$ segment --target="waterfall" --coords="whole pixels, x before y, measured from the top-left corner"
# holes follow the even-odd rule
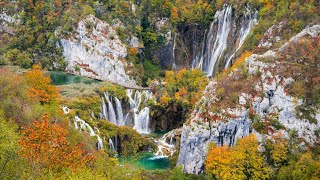
[[[109,121],[114,124],[117,125],[116,115],[115,112],[112,102],[112,98],[109,98],[109,95],[105,93],[104,94],[108,104]]]
[[[115,151],[115,149],[112,139],[109,139],[109,145],[110,151]]]
[[[253,14],[250,8],[250,6],[247,6],[246,8],[246,12],[244,12],[244,18],[242,22],[239,37],[239,41],[237,45],[237,47],[235,51],[230,57],[227,61],[225,68],[228,68],[231,64],[232,59],[234,58],[237,52],[242,46],[250,32],[254,25],[257,21],[258,11],[255,11]]]
[[[106,105],[103,97],[101,97],[102,99],[102,113],[105,119],[109,119],[107,113],[107,106]]]
[[[173,39],[172,57],[173,62],[172,66],[172,69],[175,70],[176,70],[175,54],[176,42],[176,32]]]
[[[117,125],[122,126],[124,125],[124,119],[122,107],[120,100],[116,97],[115,98],[116,105],[117,119]]]
[[[228,38],[231,27],[232,8],[231,6],[227,6],[221,11],[217,11],[215,15],[215,20],[211,23],[209,31],[207,35],[206,42],[207,40],[206,45],[203,57],[201,57],[198,66],[204,71],[207,76],[212,76],[214,73],[214,71],[217,67],[217,62],[221,59],[222,59],[224,54],[227,49]],[[217,31],[216,32],[214,28],[217,23],[218,27]]]
[[[174,154],[175,150],[175,144],[173,143],[173,139],[175,135],[175,131],[173,130],[163,135],[160,139],[156,140],[155,141],[158,147],[158,151],[155,154],[156,157],[159,158],[171,156]],[[167,143],[167,139],[170,138],[169,143]]]
[[[92,127],[78,116],[76,114],[74,123],[75,129],[79,129],[80,131],[84,130],[85,132],[89,133],[90,136],[96,136],[98,141],[97,144],[97,148],[98,150],[103,149],[103,142],[99,135],[95,133]],[[79,126],[80,124],[80,128]]]
[[[149,115],[150,111],[149,107],[144,107],[143,105],[147,104],[147,103],[152,96],[152,93],[148,91],[142,91],[129,89],[125,92],[129,100],[129,104],[130,108],[129,113],[128,111],[124,117],[124,113],[121,102],[117,97],[113,97],[114,101],[112,101],[112,97],[108,95],[108,92],[104,93],[104,97],[102,97],[102,112],[103,116],[107,117],[108,115],[108,120],[112,123],[116,125],[121,126],[126,125],[126,122],[129,116],[133,118],[134,124],[133,129],[140,133],[148,133],[150,132],[149,127],[149,119],[150,121]],[[107,107],[106,103],[108,103],[108,108]],[[107,109],[108,109],[108,113],[107,114]]]
[[[240,49],[253,27],[257,19],[258,11],[252,12],[249,5],[248,7],[247,5],[243,20],[241,22],[241,29],[239,26],[239,34],[236,42],[235,47],[228,47],[228,39],[233,31],[232,30],[234,27],[234,23],[232,23],[232,6],[225,6],[221,11],[217,11],[215,15],[214,20],[211,24],[208,33],[206,30],[205,35],[206,35],[203,41],[202,51],[193,58],[192,68],[200,68],[207,76],[211,76],[215,74],[219,67],[222,61],[226,60],[224,67],[226,68],[230,66],[232,59],[236,56],[236,52]],[[236,50],[229,54],[231,48]],[[235,30],[238,31],[235,26]]]
[[[150,132],[149,127],[149,111],[150,111],[149,107],[145,107],[141,110],[140,111],[141,107],[140,106],[142,102],[142,100],[144,100],[143,102],[144,104],[148,102],[152,95],[152,93],[148,91],[142,91],[142,94],[140,91],[136,90],[133,98],[133,91],[132,89],[128,89],[127,91],[127,95],[129,99],[130,106],[130,110],[128,114],[131,113],[133,113],[134,122],[134,126],[133,129],[140,133],[144,133],[145,134]]]

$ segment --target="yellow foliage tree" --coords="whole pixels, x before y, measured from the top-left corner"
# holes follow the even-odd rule
[[[258,150],[258,143],[255,135],[250,135],[242,139],[237,143],[235,147],[231,148],[226,146],[221,147],[213,146],[209,149],[207,157],[205,164],[207,174],[212,174],[218,179],[265,179],[269,178],[269,173],[268,169],[264,165],[263,159],[260,152]]]

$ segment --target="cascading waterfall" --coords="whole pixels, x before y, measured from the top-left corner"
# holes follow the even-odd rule
[[[244,19],[242,22],[239,37],[239,41],[236,49],[234,55],[233,53],[227,61],[225,68],[228,68],[231,64],[232,59],[234,58],[237,52],[242,46],[250,32],[254,25],[257,21],[258,15],[258,11],[255,11],[253,14],[250,7],[251,6],[247,6],[246,8],[246,12],[244,12]]]
[[[128,89],[127,91],[127,95],[129,99],[130,107],[130,109],[129,113],[133,113],[134,122],[134,126],[133,129],[134,129],[138,132],[144,134],[150,133],[149,124],[149,111],[150,111],[149,107],[144,107],[141,111],[140,109],[141,107],[140,106],[143,99],[144,101],[142,102],[147,103],[148,101],[152,95],[152,93],[148,91],[142,91],[142,93],[139,91],[135,91],[134,97],[133,95],[133,91],[132,89]]]
[[[212,76],[219,60],[222,59],[223,55],[227,48],[228,38],[232,23],[231,24],[232,10],[232,6],[227,6],[221,11],[217,11],[215,15],[215,20],[211,23],[209,31],[207,35],[205,48],[204,53],[201,58],[196,59],[193,61],[199,61],[197,62],[193,62],[194,66],[196,67],[196,66],[203,70],[206,75],[208,76]],[[214,28],[217,23],[218,27],[216,33]]]
[[[116,97],[113,98],[106,93],[104,93],[104,97],[102,97],[102,113],[101,113],[104,117],[108,117],[107,119],[112,123],[119,126],[123,126],[126,125],[126,122],[129,117],[133,117],[134,124],[133,129],[134,129],[140,133],[141,133],[145,134],[150,132],[149,127],[149,119],[150,121],[149,115],[150,111],[149,107],[142,107],[142,105],[146,104],[152,96],[152,93],[148,91],[143,91],[128,89],[126,94],[129,100],[129,105],[130,109],[124,117],[125,112],[123,110],[121,101]],[[105,104],[108,103],[108,106]]]
[[[98,141],[97,146],[97,148],[98,150],[103,149],[103,142],[99,135],[95,133],[92,127],[78,116],[76,114],[74,123],[75,129],[79,129],[80,131],[84,130],[85,132],[89,133],[90,136],[96,136]]]
[[[175,150],[175,145],[173,141],[175,134],[174,130],[169,132],[163,135],[160,139],[156,140],[155,141],[158,147],[158,151],[155,153],[155,157],[153,157],[154,159],[157,158],[161,158],[171,156],[174,154]],[[171,139],[169,141],[169,143],[167,143],[167,139]]]

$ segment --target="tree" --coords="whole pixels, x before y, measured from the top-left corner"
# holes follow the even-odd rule
[[[87,156],[82,148],[82,143],[72,148],[67,140],[68,131],[63,127],[57,124],[51,124],[47,115],[45,115],[41,121],[34,121],[33,127],[27,128],[22,131],[22,136],[19,140],[19,143],[21,150],[20,152],[23,157],[27,159],[30,165],[32,170],[31,175],[33,178],[41,175],[41,171],[44,171],[44,173],[50,172],[57,173],[55,174],[61,173],[63,169],[68,168],[66,169],[76,170],[83,167],[90,161],[92,157],[88,155]]]
[[[41,67],[38,65],[34,65],[31,71],[27,72],[24,77],[28,85],[30,85],[29,93],[28,93],[30,97],[38,99],[42,104],[49,103],[55,100],[58,94],[57,95],[57,90],[55,86],[51,85],[51,81],[49,76],[48,78],[41,70]]]
[[[207,158],[205,164],[206,169],[206,173],[214,175],[218,179],[269,179],[269,172],[267,167],[265,167],[261,154],[258,150],[258,143],[255,135],[250,135],[242,139],[236,144],[236,146],[231,148],[226,146],[218,147],[215,145],[209,148]]]

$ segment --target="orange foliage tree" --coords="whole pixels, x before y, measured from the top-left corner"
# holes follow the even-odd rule
[[[264,165],[263,159],[260,152],[258,150],[258,143],[255,135],[252,134],[242,139],[237,143],[235,147],[231,148],[226,146],[218,147],[215,145],[209,148],[207,158],[205,164],[207,174],[212,174],[218,179],[269,179],[269,173],[268,169]]]
[[[34,65],[31,71],[27,72],[24,76],[27,83],[30,87],[28,95],[32,98],[38,99],[42,104],[47,103],[49,103],[57,98],[57,90],[55,86],[51,85],[51,81],[49,76],[48,78],[42,71],[40,66],[38,65]]]
[[[32,127],[22,130],[22,136],[19,141],[22,156],[27,159],[30,164],[32,168],[33,173],[39,173],[40,170],[46,170],[57,173],[61,172],[61,170],[65,168],[69,168],[72,170],[76,170],[82,167],[92,159],[92,157],[84,154],[85,152],[82,148],[82,143],[72,148],[67,140],[68,131],[63,127],[57,124],[53,124],[49,123],[47,114],[45,115],[42,121],[35,121]]]

